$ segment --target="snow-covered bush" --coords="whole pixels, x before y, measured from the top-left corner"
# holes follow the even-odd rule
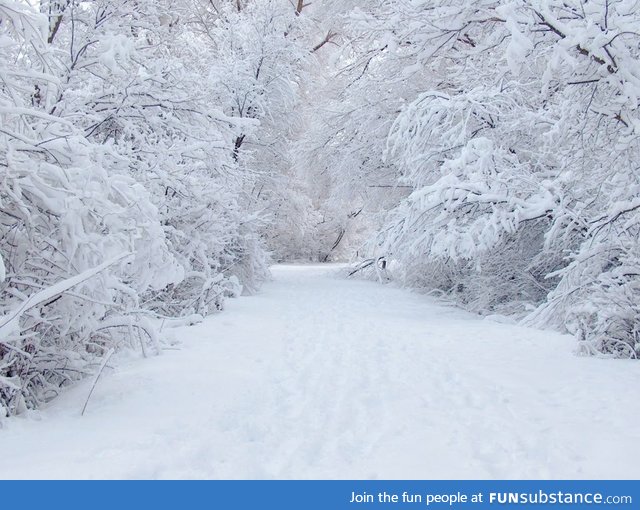
[[[224,299],[239,276],[246,288],[254,288],[265,278],[267,269],[259,246],[249,250],[237,241],[238,231],[257,231],[262,223],[241,204],[250,180],[242,174],[235,157],[235,141],[240,132],[253,127],[251,122],[224,114],[219,106],[227,99],[217,95],[214,83],[202,82],[211,67],[211,53],[220,49],[211,47],[210,38],[195,31],[199,24],[189,18],[191,11],[189,3],[96,1],[75,13],[75,23],[63,19],[56,37],[58,46],[87,48],[84,52],[66,62],[67,75],[64,98],[58,108],[59,116],[78,119],[90,139],[99,142],[109,141],[127,164],[125,172],[146,187],[159,211],[161,223],[173,254],[184,269],[185,278],[179,283],[145,297],[146,306],[164,315],[206,314],[221,308]],[[237,262],[253,256],[263,265],[252,273],[239,268]]]
[[[95,357],[121,341],[137,342],[146,350],[146,344],[155,342],[153,330],[143,318],[133,313],[139,306],[139,295],[180,280],[181,272],[165,241],[157,210],[144,188],[121,172],[113,172],[123,164],[111,144],[95,145],[72,123],[51,113],[51,98],[57,97],[61,84],[53,73],[57,67],[46,46],[47,22],[20,3],[3,2],[0,6],[0,67],[3,79],[0,90],[0,165],[2,172],[0,183],[0,252],[4,267],[0,291],[0,407],[10,414],[35,406],[55,395],[64,384],[81,376]]]
[[[0,414],[11,414],[36,406],[57,394],[61,387],[91,371],[92,363],[110,349],[128,342],[145,353],[159,344],[149,316],[202,316],[222,309],[225,297],[256,289],[269,272],[262,234],[265,218],[247,206],[246,194],[253,181],[234,156],[237,134],[255,127],[255,122],[222,113],[223,101],[212,84],[203,81],[210,57],[205,26],[192,20],[193,6],[186,2],[40,2],[40,14],[24,3],[2,0],[0,10],[0,269]]]

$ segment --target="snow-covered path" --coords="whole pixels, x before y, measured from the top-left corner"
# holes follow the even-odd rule
[[[487,321],[412,293],[368,282],[339,279],[333,266],[282,266],[274,268],[274,279],[259,295],[230,301],[226,312],[194,327],[177,330],[183,345],[156,358],[123,360],[103,375],[82,418],[80,412],[91,382],[78,384],[41,412],[10,420],[0,432],[0,478],[48,477],[67,478],[640,478],[640,399],[640,365],[636,362],[583,358],[572,355],[574,340],[565,336]]]

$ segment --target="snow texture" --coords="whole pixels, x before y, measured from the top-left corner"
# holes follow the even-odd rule
[[[577,478],[639,478],[640,443],[636,426],[639,415],[636,393],[621,389],[637,387],[640,377],[635,361],[575,356],[573,337],[485,320],[424,296],[366,281],[344,280],[333,266],[276,266],[273,280],[260,294],[231,301],[226,312],[194,326],[174,330],[181,347],[142,361],[115,355],[96,386],[83,417],[79,417],[91,385],[85,380],[42,409],[7,420],[0,436],[0,478]]]

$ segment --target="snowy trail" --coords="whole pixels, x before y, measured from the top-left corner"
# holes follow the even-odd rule
[[[636,392],[640,384],[640,365],[636,362],[574,357],[574,339],[561,335],[487,321],[415,294],[373,283],[336,278],[334,266],[281,266],[274,268],[274,279],[259,295],[230,301],[226,312],[194,327],[176,330],[182,347],[145,360],[120,358],[114,370],[104,373],[82,418],[79,414],[91,382],[82,382],[41,411],[8,421],[0,433],[0,478],[470,478],[640,478],[640,405]]]

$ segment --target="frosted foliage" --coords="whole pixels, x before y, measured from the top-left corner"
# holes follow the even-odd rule
[[[638,28],[640,17],[637,2],[558,2],[551,0],[503,2],[375,2],[353,15],[351,22],[370,49],[361,52],[361,59],[378,46],[379,66],[398,70],[383,77],[386,90],[397,85],[400,72],[406,82],[402,91],[415,90],[391,121],[384,155],[386,164],[397,169],[397,184],[407,186],[411,194],[390,211],[386,224],[370,244],[369,252],[387,257],[392,275],[409,285],[436,290],[481,313],[516,313],[529,323],[569,330],[578,336],[582,352],[627,357],[639,356],[638,272],[640,188],[638,180],[640,76],[638,72]],[[344,150],[359,150],[361,143]]]
[[[243,204],[255,210],[263,211],[264,227],[261,231],[262,237],[276,260],[304,258],[306,247],[302,239],[314,218],[314,212],[309,200],[302,177],[293,164],[292,148],[300,125],[298,112],[300,103],[301,83],[307,80],[310,69],[314,67],[310,52],[316,33],[315,26],[308,17],[305,8],[299,16],[290,2],[283,0],[259,0],[245,3],[240,11],[233,3],[223,3],[218,10],[220,16],[209,30],[209,35],[223,57],[211,64],[208,72],[214,91],[225,100],[221,104],[225,114],[244,120],[246,126],[235,136],[233,157],[250,174],[250,183]]]
[[[238,161],[235,144],[238,135],[256,129],[256,122],[225,109],[230,94],[202,77],[216,51],[218,63],[233,61],[235,48],[219,48],[207,34],[205,18],[218,16],[211,4],[182,2],[40,2],[40,13],[23,3],[1,0],[0,9],[0,273],[0,409],[2,416],[33,408],[57,395],[63,386],[91,372],[97,360],[113,347],[131,346],[145,355],[158,351],[163,340],[156,330],[156,319],[188,318],[191,322],[223,308],[225,298],[256,290],[269,273],[263,238],[268,216],[246,197],[255,184],[255,175]],[[282,89],[268,92],[275,98]]]
[[[144,320],[134,318],[129,312],[137,308],[139,294],[178,280],[181,272],[164,240],[157,210],[144,188],[127,175],[109,172],[119,162],[112,145],[93,145],[73,123],[51,114],[51,109],[39,108],[34,96],[50,88],[59,90],[59,81],[51,74],[55,61],[38,72],[33,71],[32,62],[47,58],[45,42],[46,27],[41,18],[21,5],[2,3],[0,9],[3,49],[0,58],[4,86],[0,90],[0,166],[4,167],[0,190],[0,245],[5,273],[2,284],[0,331],[0,405],[11,413],[33,406],[56,395],[61,386],[81,375],[94,357],[101,354],[107,345],[124,341],[115,332],[124,328],[145,332],[141,337],[144,343],[154,339]]]

